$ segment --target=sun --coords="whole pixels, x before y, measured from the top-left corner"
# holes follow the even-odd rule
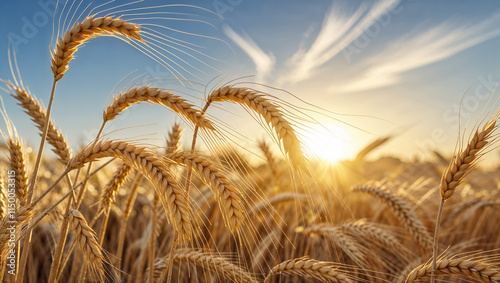
[[[311,154],[314,158],[318,158],[328,162],[333,163],[350,158],[352,154],[352,140],[350,134],[345,129],[340,126],[331,124],[324,125],[316,125],[305,134],[303,136],[304,145],[307,152]]]

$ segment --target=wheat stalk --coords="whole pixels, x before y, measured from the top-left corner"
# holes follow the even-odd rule
[[[40,131],[44,130],[46,118],[46,113],[38,100],[22,87],[9,84],[9,85],[14,91],[13,97],[19,101],[19,105],[25,109],[25,113],[27,113]],[[50,119],[48,123],[47,141],[53,148],[53,152],[58,156],[60,161],[65,165],[71,158],[71,150],[66,140],[61,132],[57,128]]]
[[[500,282],[500,270],[488,264],[473,260],[469,260],[458,258],[454,259],[441,259],[436,262],[436,274],[460,275],[479,280],[481,282],[487,283],[496,282]],[[431,276],[432,264],[424,264],[414,269],[408,276],[406,280],[408,283],[416,281],[418,279],[426,278]]]
[[[122,163],[105,186],[101,195],[98,210],[98,214],[105,212],[115,200],[115,195],[119,189],[125,182],[127,180],[128,176],[133,169],[126,163]]]
[[[173,227],[188,239],[191,234],[191,210],[185,193],[180,187],[175,179],[168,170],[163,162],[151,151],[147,148],[123,141],[107,140],[101,140],[88,146],[78,153],[68,164],[68,169],[74,169],[83,167],[85,163],[91,162],[104,157],[117,157],[140,172],[150,180],[154,185],[165,209],[168,213]]]
[[[387,248],[390,248],[399,253],[403,253],[407,250],[394,236],[387,232],[369,223],[363,222],[358,222],[342,224],[341,228],[343,232],[353,235],[361,235],[366,238],[377,241],[382,244]]]
[[[8,142],[9,151],[10,155],[10,168],[15,171],[15,190],[16,196],[21,206],[26,205],[26,199],[28,192],[28,179],[26,170],[26,166],[22,147],[20,142],[18,139],[10,138]]]
[[[299,275],[304,276],[310,276],[319,280],[322,280],[330,282],[345,283],[352,283],[353,281],[349,279],[346,275],[339,271],[332,263],[319,261],[313,259],[303,258],[298,258],[285,261],[273,267],[269,273],[265,278],[264,283],[269,283],[272,276],[277,274],[286,273]]]
[[[104,258],[101,249],[100,245],[98,244],[96,234],[88,224],[84,217],[79,211],[75,210],[71,210],[69,216],[69,222],[80,248],[84,255],[86,262],[90,266],[93,271],[96,271],[100,274],[101,278],[104,278],[104,269],[103,264]]]
[[[139,41],[143,41],[140,35],[140,26],[111,16],[93,18],[92,15],[84,19],[81,23],[75,23],[71,29],[65,32],[63,36],[59,40],[52,54],[51,67],[55,81],[59,81],[68,69],[69,62],[74,58],[73,56],[80,46],[90,39],[100,36],[108,35],[119,36],[123,36],[127,38],[133,38]]]
[[[224,259],[205,252],[192,250],[177,250],[173,257],[173,262],[188,262],[203,268],[214,272],[220,276],[232,281],[230,282],[253,283],[258,282],[244,269]],[[168,255],[155,261],[154,282],[160,282],[161,277],[167,267],[169,257]]]
[[[380,188],[368,186],[357,186],[352,190],[359,192],[364,192],[369,194],[375,197],[387,205],[393,212],[403,223],[406,228],[422,247],[426,249],[432,249],[433,243],[432,238],[426,228],[416,216],[415,214],[404,201],[400,198],[387,191]]]
[[[212,123],[202,114],[200,110],[195,108],[195,106],[191,104],[186,100],[177,95],[165,90],[148,86],[142,86],[144,87],[131,88],[125,92],[119,94],[114,98],[112,103],[104,110],[103,117],[104,121],[109,121],[113,119],[123,111],[132,105],[141,102],[145,102],[154,103],[170,109],[174,112],[186,118],[195,125],[203,129],[207,129],[214,130]]]
[[[300,169],[304,172],[310,174],[302,148],[301,143],[296,134],[292,126],[279,106],[274,103],[265,95],[253,89],[230,86],[226,86],[213,91],[207,98],[207,102],[220,102],[224,101],[231,102],[243,105],[254,111],[262,117],[274,130],[280,142],[285,153],[286,153],[292,164],[296,169]]]
[[[199,154],[188,152],[176,152],[166,156],[167,160],[171,160],[181,165],[194,169],[207,185],[211,188],[213,193],[217,198],[222,211],[223,217],[232,232],[240,228],[244,219],[244,212],[241,199],[240,194],[236,189],[229,178],[228,179],[217,166],[206,157]]]

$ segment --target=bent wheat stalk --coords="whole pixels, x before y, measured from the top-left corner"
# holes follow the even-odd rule
[[[105,122],[113,119],[123,111],[132,105],[142,102],[154,103],[163,106],[184,117],[195,125],[205,129],[215,130],[212,124],[200,110],[196,109],[194,105],[191,104],[186,100],[168,91],[153,87],[145,86],[144,87],[132,88],[123,93],[119,93],[114,99],[112,103],[106,108],[103,114],[103,118]]]
[[[105,17],[94,18],[91,16],[84,19],[82,23],[75,23],[72,28],[63,35],[59,40],[51,55],[51,67],[54,77],[43,130],[41,139],[28,193],[27,203],[31,203],[33,191],[35,187],[39,168],[49,127],[49,123],[57,82],[61,80],[68,68],[69,62],[73,59],[73,55],[81,45],[90,39],[99,36],[107,35],[122,36],[126,38],[133,38],[139,41],[143,41],[139,34],[139,30],[140,26],[115,18],[109,16]],[[24,247],[19,266],[17,282],[21,282],[23,278],[31,241],[31,231],[24,243]]]
[[[59,81],[68,69],[69,62],[74,58],[73,56],[80,46],[90,39],[100,36],[110,35],[115,36],[122,36],[126,38],[133,38],[139,41],[143,41],[140,35],[140,25],[135,24],[110,16],[93,18],[91,15],[82,21],[82,23],[75,23],[71,29],[65,32],[63,36],[59,39],[55,49],[53,50],[51,64],[51,68],[54,75],[55,81]]]
[[[98,159],[108,157],[114,157],[119,158],[124,162],[133,167],[147,177],[153,184],[166,212],[168,212],[170,220],[176,230],[189,239],[191,235],[191,209],[188,202],[186,194],[180,187],[175,179],[167,169],[164,163],[151,151],[147,148],[123,141],[107,140],[101,140],[88,146],[78,153],[68,164],[68,169],[74,169],[83,167],[85,163],[92,162]]]
[[[243,105],[254,111],[258,114],[273,128],[284,151],[295,169],[300,170],[307,174],[310,174],[304,153],[303,154],[301,143],[296,134],[290,122],[285,117],[285,115],[278,105],[273,102],[263,94],[253,89],[230,86],[226,86],[213,91],[207,98],[208,103],[215,102],[221,102],[226,101]]]
[[[344,273],[340,272],[332,263],[324,262],[306,258],[299,258],[285,261],[273,267],[269,273],[265,278],[264,283],[269,283],[272,276],[283,273],[296,274],[296,275],[309,276],[316,278],[316,279],[330,282],[345,283],[353,283],[353,281],[347,277]]]

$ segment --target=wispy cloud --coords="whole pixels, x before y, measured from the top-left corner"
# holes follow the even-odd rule
[[[361,67],[366,70],[360,78],[346,84],[340,90],[346,92],[359,91],[382,87],[400,82],[400,75],[404,72],[408,71],[440,61],[487,40],[500,35],[500,13],[489,18],[478,23],[473,23],[458,25],[447,22],[429,29],[408,35],[395,41],[381,52],[373,55],[372,59],[368,59]],[[334,87],[338,91],[340,86]]]
[[[398,0],[381,0],[370,6],[365,4],[362,5],[354,11],[346,11],[346,9],[338,4],[333,4],[324,19],[321,30],[309,49],[299,49],[288,61],[288,68],[290,72],[284,74],[279,80],[281,83],[292,82],[298,82],[306,79],[313,75],[318,68],[330,60],[361,35],[383,15],[400,2]]]
[[[236,44],[251,58],[254,63],[256,67],[256,81],[263,83],[267,79],[274,67],[275,63],[275,56],[271,53],[265,53],[247,34],[240,35],[228,26],[224,24],[223,28],[223,32]]]

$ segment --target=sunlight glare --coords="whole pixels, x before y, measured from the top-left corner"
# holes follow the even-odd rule
[[[310,133],[304,135],[304,142],[305,150],[311,154],[314,158],[318,158],[331,163],[335,163],[341,160],[344,160],[352,157],[352,142],[350,134],[343,128],[341,126],[329,124],[325,124],[321,126],[319,125],[313,128]]]

